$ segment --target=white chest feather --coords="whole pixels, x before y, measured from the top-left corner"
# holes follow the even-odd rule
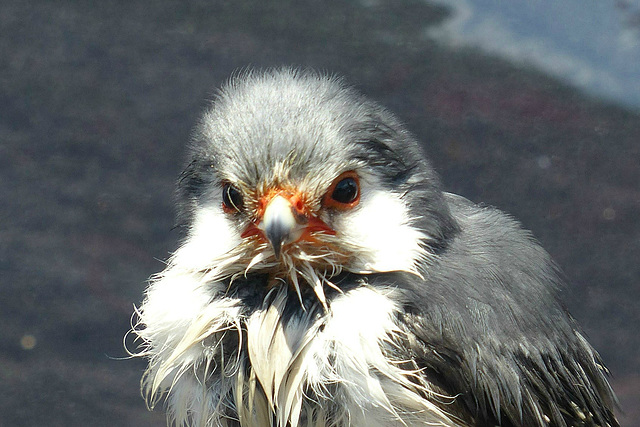
[[[284,316],[289,290],[286,286],[272,289],[261,309],[249,312],[238,299],[224,297],[210,298],[216,287],[205,283],[191,274],[169,272],[151,285],[139,315],[145,328],[137,332],[147,343],[145,355],[151,359],[143,387],[151,405],[166,393],[170,418],[177,425],[209,426],[228,425],[257,426],[323,426],[458,425],[428,399],[434,395],[416,372],[402,369],[398,362],[390,359],[389,350],[400,332],[394,323],[395,305],[392,299],[378,290],[363,286],[339,295],[331,301],[328,310],[302,311],[292,316]]]

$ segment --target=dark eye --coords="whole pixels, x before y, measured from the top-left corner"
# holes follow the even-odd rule
[[[334,181],[323,200],[323,205],[340,209],[346,209],[354,207],[359,201],[360,194],[358,177],[356,173],[351,171],[342,174]]]
[[[332,193],[332,199],[340,203],[347,204],[353,202],[357,198],[358,194],[358,187],[357,183],[355,179],[351,177],[346,177],[337,183]]]
[[[237,188],[232,185],[228,183],[224,185],[222,190],[223,208],[225,212],[230,213],[239,212],[243,208],[244,204],[242,193]]]

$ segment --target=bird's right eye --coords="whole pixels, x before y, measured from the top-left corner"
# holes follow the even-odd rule
[[[240,212],[244,205],[243,197],[241,191],[234,186],[228,183],[224,183],[222,191],[222,200],[223,210],[228,213],[233,213]]]

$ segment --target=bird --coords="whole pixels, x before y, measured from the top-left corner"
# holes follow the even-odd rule
[[[475,203],[446,191],[417,138],[393,114],[338,77],[317,71],[285,67],[237,72],[218,91],[195,127],[176,192],[178,225],[183,235],[163,270],[150,278],[142,303],[135,310],[132,330],[140,344],[135,354],[149,361],[140,387],[150,409],[163,401],[170,426],[506,426],[619,426],[614,414],[618,404],[603,362],[559,297],[566,280],[547,252],[517,220],[493,207]]]

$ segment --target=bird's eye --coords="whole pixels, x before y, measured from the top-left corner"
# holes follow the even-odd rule
[[[225,212],[230,213],[240,212],[244,205],[243,197],[241,192],[234,186],[226,182],[223,187],[222,191],[223,209]]]
[[[323,204],[327,207],[332,207],[340,209],[348,209],[357,205],[360,197],[359,180],[357,174],[353,170],[342,174],[337,178],[334,181],[327,192],[323,200]]]
[[[339,181],[336,185],[333,191],[331,196],[333,200],[339,203],[346,204],[352,203],[358,196],[358,187],[357,183],[355,179],[351,177],[346,177]]]

